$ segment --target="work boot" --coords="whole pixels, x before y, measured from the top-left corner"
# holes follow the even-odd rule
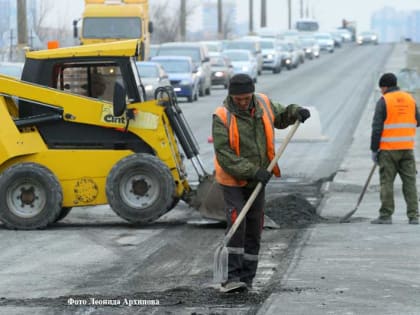
[[[409,222],[408,223],[410,224],[417,225],[419,224],[419,220],[418,217],[411,217],[413,218],[409,218]]]
[[[392,224],[392,218],[390,217],[379,216],[378,218],[371,221],[371,224]]]
[[[227,282],[221,286],[220,291],[223,293],[229,293],[238,292],[242,292],[247,290],[247,286],[244,282],[238,281],[229,281]]]

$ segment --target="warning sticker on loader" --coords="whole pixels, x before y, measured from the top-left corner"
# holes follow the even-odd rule
[[[145,129],[154,130],[158,128],[159,120],[159,116],[152,113],[146,112],[141,112],[141,111],[136,114],[135,120],[130,122],[130,126],[132,126],[138,128]]]

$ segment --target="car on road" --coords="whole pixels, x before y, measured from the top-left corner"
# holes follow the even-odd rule
[[[282,66],[282,52],[278,49],[277,40],[270,38],[262,38],[260,44],[261,42],[261,47],[263,58],[263,70],[270,70],[274,73],[278,73],[281,72]]]
[[[172,42],[161,44],[157,53],[157,56],[190,56],[197,70],[196,74],[199,79],[199,95],[202,96],[211,94],[211,72],[210,59],[208,54],[207,47],[203,43],[197,42]]]
[[[314,34],[315,39],[317,40],[320,47],[321,51],[326,51],[330,53],[333,53],[334,51],[335,43],[333,38],[331,34],[326,32],[324,33],[318,33]]]
[[[152,61],[160,64],[169,76],[169,80],[178,98],[179,97],[185,97],[190,102],[198,100],[199,78],[197,74],[197,67],[192,61],[191,57],[183,56],[156,56],[152,58]]]
[[[361,45],[368,44],[372,44],[377,45],[378,43],[378,34],[372,31],[365,31],[360,33],[359,33],[357,37],[357,44]]]
[[[291,46],[289,42],[281,41],[277,44],[277,48],[282,52],[282,66],[290,70],[298,67],[300,63],[299,55],[292,45]]]
[[[336,31],[341,35],[343,39],[343,43],[346,43],[351,42],[352,38],[352,35],[350,31],[346,29],[340,28],[339,27]]]
[[[221,55],[210,56],[210,60],[212,71],[212,85],[223,85],[225,89],[228,88],[229,82],[234,73],[233,70],[233,66],[229,58],[225,56],[220,54]]]
[[[257,60],[254,56],[249,50],[243,49],[228,49],[224,50],[223,54],[230,59],[233,66],[233,70],[234,74],[243,73],[248,74],[252,78],[255,83],[257,82],[258,70]]]
[[[257,72],[259,76],[262,72],[263,66],[263,59],[260,42],[260,39],[258,39],[247,37],[248,38],[233,40],[225,41],[223,44],[224,50],[240,49],[244,49],[250,51],[257,63]]]
[[[308,59],[319,58],[320,54],[320,48],[318,43],[314,37],[312,36],[304,36],[306,37],[301,37],[301,45],[305,54],[305,57]]]
[[[144,87],[147,101],[155,98],[155,92],[158,87],[163,87],[171,85],[168,75],[161,65],[157,62],[145,61],[137,61],[136,64],[142,82]]]

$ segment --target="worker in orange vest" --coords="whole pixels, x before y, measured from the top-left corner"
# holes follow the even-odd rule
[[[414,99],[410,94],[400,90],[397,84],[397,77],[392,73],[384,73],[379,80],[379,86],[383,95],[377,102],[372,125],[371,144],[372,158],[374,162],[379,164],[381,206],[379,210],[379,217],[371,222],[373,224],[392,224],[392,216],[394,212],[394,197],[393,188],[396,175],[399,174],[402,181],[404,197],[407,205],[407,214],[409,224],[418,224],[418,197],[416,183],[416,165],[414,152],[416,129],[420,124],[420,115]]]
[[[222,187],[229,230],[259,181],[265,186],[273,174],[266,169],[275,155],[274,128],[285,128],[299,120],[303,122],[311,116],[309,110],[293,104],[286,107],[273,103],[265,94],[255,93],[254,83],[251,77],[245,74],[235,74],[229,82],[229,94],[225,99],[223,105],[217,108],[213,116],[212,134],[215,152],[215,179]],[[230,292],[250,288],[256,273],[258,261],[258,256],[263,225],[265,199],[264,189],[262,189],[236,232],[228,244],[228,281],[221,286],[222,292]],[[273,170],[274,176],[280,176],[280,170],[277,165]]]

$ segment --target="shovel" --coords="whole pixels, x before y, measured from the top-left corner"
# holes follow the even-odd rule
[[[242,209],[239,214],[237,218],[226,235],[221,243],[216,250],[214,255],[213,278],[214,283],[223,283],[227,281],[228,275],[228,254],[227,245],[241,223],[261,190],[263,186],[262,183],[258,183],[251,195]],[[292,127],[276,153],[273,159],[267,168],[267,171],[271,172],[274,167],[299,126],[300,122],[296,121]]]
[[[342,217],[339,222],[342,223],[346,223],[350,222],[350,218],[357,210],[360,204],[369,185],[371,179],[373,175],[376,168],[377,163],[374,163],[368,176],[358,200],[355,208]]]

